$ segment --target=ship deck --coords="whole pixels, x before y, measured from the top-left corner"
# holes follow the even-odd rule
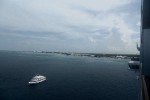
[[[143,99],[144,100],[150,100],[150,76],[143,76],[142,79],[142,85],[143,89],[142,87],[143,95],[142,93],[143,97],[142,95]]]

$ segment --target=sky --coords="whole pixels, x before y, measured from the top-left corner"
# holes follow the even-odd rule
[[[134,54],[138,53],[136,47],[136,43],[140,43],[140,20],[141,14],[140,16],[141,0],[0,0],[0,50],[30,51],[46,51],[67,52],[100,53],[119,53]]]

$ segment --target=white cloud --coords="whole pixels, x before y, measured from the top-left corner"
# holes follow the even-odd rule
[[[0,36],[3,33],[7,33],[7,37],[11,38],[9,34],[13,35],[17,38],[18,36],[23,38],[28,37],[28,39],[33,38],[35,43],[37,41],[34,45],[40,44],[38,40],[40,38],[44,40],[45,39],[45,44],[47,44],[46,42],[50,42],[50,45],[57,50],[59,46],[66,44],[65,49],[71,50],[75,49],[76,50],[83,51],[87,48],[93,52],[104,52],[109,49],[110,54],[111,53],[111,49],[116,52],[123,52],[124,48],[128,48],[125,52],[132,53],[136,52],[136,49],[134,49],[135,42],[139,41],[138,32],[139,34],[139,25],[138,23],[140,19],[139,17],[136,17],[133,23],[130,16],[134,17],[141,13],[139,13],[132,15],[133,10],[131,8],[131,12],[122,12],[124,11],[119,12],[117,11],[118,7],[126,7],[130,6],[135,3],[131,0],[89,0],[91,1],[83,0],[52,0],[15,0],[9,1],[11,0],[4,0],[0,10],[1,15],[0,18]],[[121,43],[117,44],[116,40],[117,41],[121,41]],[[109,41],[113,41],[113,44],[109,43]],[[75,43],[73,47],[71,43]],[[33,49],[32,46],[28,49]],[[115,40],[115,36],[118,38]],[[84,47],[82,45],[86,46],[84,50]],[[49,50],[51,48],[46,48]],[[112,49],[113,48],[118,48],[116,49]],[[116,30],[115,32],[112,30]],[[1,46],[0,44],[0,48],[2,48]],[[135,20],[136,22],[134,25]],[[80,40],[80,42],[77,41]]]
[[[137,22],[137,24],[136,25],[140,27],[141,26],[141,22]]]
[[[88,37],[90,42],[92,43],[96,43],[96,40],[94,38],[90,37]]]

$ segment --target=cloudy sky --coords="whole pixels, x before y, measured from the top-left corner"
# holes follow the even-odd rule
[[[51,51],[74,52],[86,52],[107,53],[139,53],[136,49],[136,43],[139,43],[140,39],[140,4],[141,4],[140,0],[0,0],[0,50],[35,50],[39,51],[42,50]]]

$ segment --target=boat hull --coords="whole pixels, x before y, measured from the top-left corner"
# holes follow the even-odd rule
[[[128,64],[130,69],[139,69],[140,65],[140,62],[138,61],[129,61],[129,63]]]
[[[46,77],[45,77],[41,75],[37,75],[31,79],[32,80],[27,83],[30,85],[32,85],[40,83],[44,81],[46,81]]]

